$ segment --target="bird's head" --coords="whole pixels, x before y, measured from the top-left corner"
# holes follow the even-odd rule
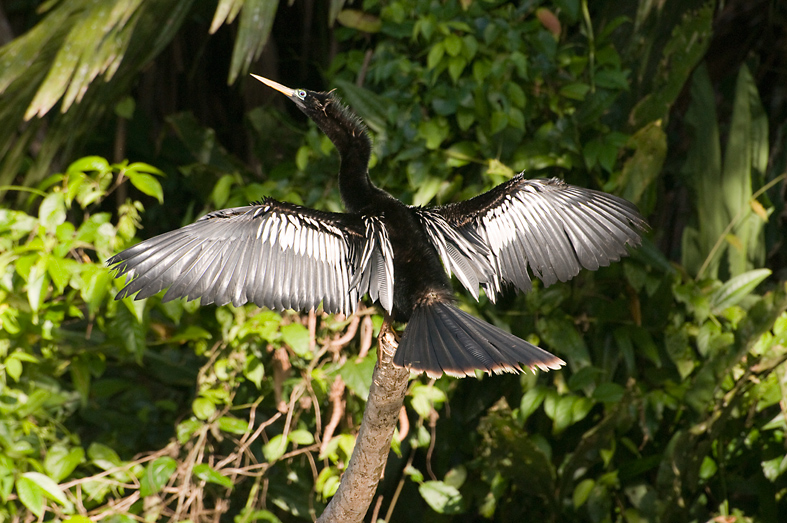
[[[317,92],[304,89],[293,89],[266,78],[252,74],[254,78],[285,95],[296,104],[298,108],[311,118],[317,120],[320,113],[324,113],[327,107],[333,103],[339,103],[331,93]]]
[[[285,95],[296,104],[298,108],[317,124],[336,146],[345,161],[353,153],[367,163],[371,145],[365,124],[336,97],[332,92],[319,92],[302,89],[292,89],[266,78],[251,74],[254,78]],[[364,170],[367,168],[364,162]]]

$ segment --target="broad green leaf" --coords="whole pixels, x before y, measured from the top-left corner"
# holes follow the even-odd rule
[[[281,333],[283,341],[292,348],[295,353],[302,358],[309,360],[314,357],[310,350],[310,339],[309,330],[303,325],[299,323],[291,323],[281,327]]]
[[[336,467],[330,466],[331,467],[326,467],[321,471],[316,480],[314,489],[321,494],[322,498],[327,500],[335,494],[340,483],[340,474]]]
[[[467,64],[467,60],[461,56],[457,56],[449,58],[449,63],[448,67],[449,75],[455,83],[458,81]]]
[[[764,461],[761,464],[762,469],[765,476],[769,481],[774,482],[787,471],[787,455],[783,456],[778,456],[772,459]]]
[[[751,294],[758,285],[772,274],[772,271],[768,269],[757,269],[739,275],[732,278],[725,283],[711,295],[711,306],[714,312],[718,313],[726,308],[737,304],[746,297]]]
[[[7,358],[4,362],[4,367],[5,373],[15,381],[19,381],[23,370],[23,366],[20,360],[11,356]]]
[[[409,464],[404,470],[404,475],[410,477],[414,482],[418,483],[422,483],[424,479],[423,473],[413,466]]]
[[[98,443],[92,443],[88,449],[88,457],[94,465],[104,470],[107,470],[121,466],[123,462],[120,458],[115,450],[105,445]]]
[[[433,176],[427,176],[425,180],[419,185],[418,189],[413,197],[412,205],[417,206],[424,206],[430,203],[431,201],[439,191],[443,183],[443,179]]]
[[[147,163],[141,162],[134,162],[124,167],[126,172],[130,171],[139,172],[160,176],[164,176],[165,174],[163,171],[154,166]]]
[[[16,489],[17,495],[24,506],[28,508],[33,514],[40,518],[43,514],[44,510],[44,491],[36,482],[24,476],[20,476],[16,481]]]
[[[426,420],[430,419],[431,410],[436,406],[440,406],[446,400],[446,396],[444,392],[437,387],[418,384],[414,384],[410,392],[411,399],[411,405],[421,418]]]
[[[336,18],[337,21],[344,26],[368,33],[376,33],[380,31],[382,24],[379,17],[354,9],[343,9],[338,14]]]
[[[222,431],[240,435],[245,434],[249,428],[249,424],[247,420],[226,416],[222,416],[218,421],[219,427]]]
[[[567,317],[553,317],[542,318],[537,321],[537,327],[539,333],[549,346],[558,348],[561,352],[561,357],[568,359],[570,364],[577,370],[590,364],[590,354],[583,338],[579,334],[574,323]]]
[[[445,53],[445,47],[444,43],[440,42],[433,45],[430,50],[427,56],[427,69],[435,69],[440,63]]]
[[[32,266],[28,275],[27,286],[27,295],[28,301],[32,310],[37,312],[41,307],[46,296],[49,285],[49,276],[46,270],[46,259],[42,257]]]
[[[560,90],[560,95],[567,98],[574,100],[580,101],[584,100],[586,96],[590,89],[589,85],[582,83],[575,83],[563,86]]]
[[[126,174],[133,185],[144,194],[155,197],[160,203],[163,203],[163,190],[159,181],[154,176],[142,172],[128,171]]]
[[[60,444],[56,444],[48,448],[44,462],[44,468],[46,472],[53,480],[57,482],[61,481],[70,475],[76,467],[85,461],[85,453],[83,447],[70,447]]]
[[[224,206],[228,200],[231,188],[235,181],[235,177],[226,173],[216,183],[211,194],[211,200],[216,208],[220,208]]]
[[[145,473],[140,480],[140,494],[143,498],[157,493],[169,482],[172,475],[177,469],[177,462],[172,458],[168,456],[162,456],[149,463],[145,469]]]
[[[288,439],[292,442],[302,446],[306,446],[310,445],[314,443],[314,437],[312,433],[307,430],[303,429],[299,429],[293,431],[288,434]]]
[[[519,413],[521,421],[526,421],[538,408],[543,402],[547,392],[546,388],[540,386],[536,386],[525,393],[521,400]]]
[[[207,464],[203,463],[196,465],[193,469],[193,475],[199,479],[204,481],[222,486],[226,488],[232,488],[233,484],[231,480],[214,469]]]
[[[281,433],[273,437],[263,446],[262,450],[266,460],[271,463],[277,461],[285,452],[287,448],[287,440]]]
[[[467,471],[466,467],[462,465],[458,465],[447,472],[444,478],[444,483],[457,489],[461,488],[467,478]]]
[[[205,397],[198,397],[192,403],[192,409],[196,418],[203,420],[207,420],[211,418],[216,411],[216,405],[212,400]]]
[[[508,116],[506,112],[502,111],[496,111],[492,113],[490,121],[490,129],[493,134],[497,133],[503,130],[508,124]]]
[[[452,33],[447,36],[443,42],[443,45],[448,55],[452,57],[455,57],[459,55],[462,49],[462,39],[457,35]]]
[[[440,481],[427,481],[419,485],[419,493],[432,509],[441,514],[458,514],[463,511],[462,504],[462,497],[459,491],[455,488]]]
[[[466,141],[453,144],[447,149],[444,152],[448,159],[447,165],[450,167],[461,167],[473,161],[477,153],[477,144]]]
[[[258,389],[262,387],[262,381],[264,377],[264,366],[260,360],[255,356],[251,354],[248,354],[244,362],[243,374],[248,379],[255,384]]]
[[[591,492],[595,486],[595,481],[592,479],[585,479],[578,483],[573,492],[572,499],[574,508],[577,509],[586,503]]]
[[[448,125],[444,118],[433,118],[433,119],[420,123],[418,127],[419,136],[425,140],[427,149],[437,149],[444,140],[448,137],[450,130]]]
[[[55,192],[47,195],[42,202],[39,208],[38,216],[40,221],[43,226],[50,230],[54,230],[66,220],[66,213],[65,194],[60,192]]]
[[[344,365],[339,369],[339,373],[348,389],[355,395],[366,401],[372,381],[373,370],[377,360],[376,350],[372,350],[361,362],[356,362],[354,358],[348,358]]]
[[[176,428],[176,435],[179,443],[184,444],[192,437],[192,435],[205,425],[202,421],[194,419],[188,419],[179,423]]]
[[[68,175],[79,173],[83,173],[92,171],[103,172],[111,171],[109,163],[105,158],[98,156],[85,156],[71,163],[68,167],[66,171]]]
[[[333,437],[326,446],[323,452],[319,455],[319,459],[329,459],[335,463],[341,458],[338,452],[340,449],[344,455],[343,459],[349,459],[353,452],[356,440],[355,436],[348,434],[341,434],[341,435]]]
[[[46,497],[60,504],[65,507],[69,507],[70,503],[61,489],[53,479],[39,472],[27,472],[22,474],[22,478],[30,480],[39,487]]]
[[[625,388],[617,383],[609,382],[598,385],[593,392],[593,399],[606,403],[616,404],[621,400],[625,393]]]

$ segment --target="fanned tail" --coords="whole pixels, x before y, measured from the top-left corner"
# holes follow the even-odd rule
[[[444,373],[456,377],[473,376],[476,369],[491,373],[520,372],[525,368],[547,370],[558,369],[565,364],[561,359],[542,349],[469,314],[450,304],[434,301],[417,306],[411,316],[394,357],[394,364],[418,372],[425,372],[429,377],[438,378]]]

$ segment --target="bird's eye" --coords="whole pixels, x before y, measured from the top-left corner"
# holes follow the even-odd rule
[[[306,95],[306,91],[302,89],[299,89],[295,91],[295,95],[300,99],[302,100],[305,99]]]

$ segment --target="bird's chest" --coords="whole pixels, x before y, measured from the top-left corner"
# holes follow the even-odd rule
[[[400,208],[392,206],[380,215],[386,228],[394,257],[394,317],[400,321],[407,321],[418,300],[430,293],[452,294],[450,283],[440,260],[436,250],[429,241],[427,234],[415,213],[402,204]]]

